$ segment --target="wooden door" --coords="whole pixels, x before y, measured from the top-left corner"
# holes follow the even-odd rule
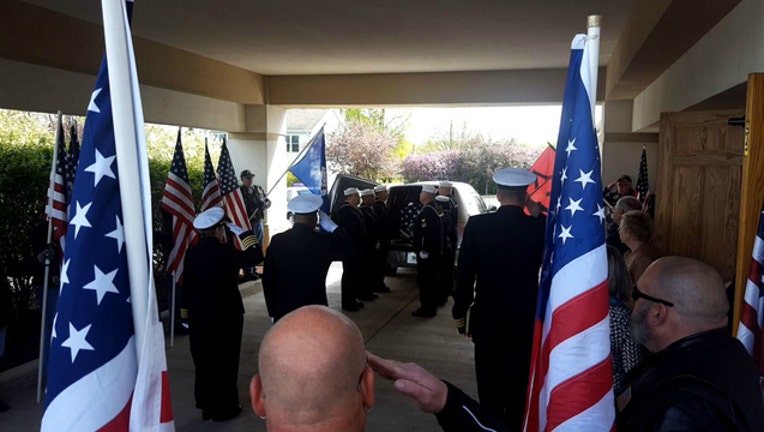
[[[744,129],[739,126],[728,126],[728,118],[744,116],[742,109],[707,112],[664,113],[661,117],[657,166],[657,197],[655,230],[665,254],[688,256],[698,259],[716,268],[724,280],[730,280],[735,273],[735,259],[737,243],[744,142]]]
[[[736,284],[733,325],[733,334],[737,335],[737,330],[745,285],[751,266],[751,259],[754,240],[756,235],[764,197],[764,74],[760,73],[748,75],[746,109],[746,146],[741,193],[741,199],[738,234],[738,238]]]

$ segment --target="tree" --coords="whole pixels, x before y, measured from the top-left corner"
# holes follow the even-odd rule
[[[348,174],[379,181],[389,181],[397,177],[399,166],[399,161],[394,152],[397,142],[394,138],[383,131],[371,128],[361,123],[349,123],[336,132],[330,134],[327,139],[326,155],[329,168],[334,171],[343,174]]]

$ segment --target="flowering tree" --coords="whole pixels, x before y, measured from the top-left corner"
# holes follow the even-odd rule
[[[370,127],[362,122],[350,122],[336,132],[329,134],[327,138],[326,157],[330,169],[341,174],[348,174],[379,181],[389,181],[397,177],[400,162],[394,151],[399,142],[394,137],[382,130]]]

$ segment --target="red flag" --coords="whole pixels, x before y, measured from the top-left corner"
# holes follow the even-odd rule
[[[203,179],[204,185],[202,196],[202,201],[201,210],[202,212],[214,206],[222,206],[223,204],[219,185],[211,160],[206,140],[205,138],[205,154],[204,177]]]
[[[549,214],[547,219],[546,242],[539,292],[524,431],[584,430],[589,431],[609,431],[613,429],[615,417],[609,335],[609,311],[605,238],[605,216],[602,196],[600,159],[587,85],[593,81],[588,72],[587,35],[579,35],[574,39],[564,98],[562,116],[557,148]]]
[[[755,237],[749,274],[745,284],[744,300],[741,311],[737,337],[743,344],[758,366],[761,375],[764,376],[764,346],[762,342],[762,327],[764,323],[764,282],[762,278],[762,268],[764,264],[764,207],[763,205],[756,237]]]
[[[225,139],[222,146],[218,167],[218,172],[220,176],[221,191],[223,196],[224,209],[226,214],[234,224],[242,228],[246,231],[252,229],[246,209],[241,191],[239,188],[234,169],[227,146]],[[241,249],[242,247],[238,236],[234,236],[234,240],[237,246]]]
[[[181,142],[181,132],[179,128],[173,159],[161,203],[161,207],[173,216],[173,247],[168,257],[167,271],[173,275],[176,282],[182,282],[184,256],[189,244],[196,240],[197,234],[193,227],[194,211],[193,200],[188,178],[188,174]]]
[[[527,191],[528,197],[532,200],[542,205],[545,215],[550,203],[550,198],[552,186],[552,181],[555,159],[555,148],[550,144],[541,154],[534,163],[530,170],[537,177],[535,182],[527,187]]]

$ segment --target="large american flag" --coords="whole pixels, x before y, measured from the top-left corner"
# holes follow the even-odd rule
[[[546,234],[547,241],[542,268],[525,427],[525,431],[611,431],[615,418],[609,336],[607,265],[605,243],[605,212],[601,191],[601,164],[588,91],[592,88],[586,51],[587,35],[577,35],[573,41],[563,106]]]
[[[184,257],[189,244],[194,241],[197,235],[193,227],[193,222],[195,215],[191,189],[181,141],[181,131],[179,127],[173,159],[161,203],[161,207],[173,216],[173,247],[167,259],[167,271],[173,275],[176,282],[182,282]]]
[[[204,175],[203,180],[204,186],[202,194],[201,212],[215,206],[223,206],[220,188],[211,159],[208,148],[207,143],[205,138],[205,156]]]
[[[762,342],[762,328],[764,328],[764,283],[762,279],[764,263],[764,206],[763,204],[756,236],[754,240],[751,263],[748,277],[745,287],[744,300],[741,311],[737,337],[743,344],[758,366],[761,375],[764,376],[764,346]]]
[[[56,159],[48,189],[47,203],[46,208],[46,215],[53,226],[53,239],[57,241],[66,235],[67,225],[67,206],[69,202],[69,197],[67,191],[67,174],[66,163],[67,155],[65,143],[64,131],[60,115],[57,125]]]
[[[220,185],[226,214],[234,224],[242,228],[246,231],[252,229],[247,213],[242,194],[239,188],[234,168],[231,160],[226,141],[224,140],[222,146],[218,166],[218,173],[220,176]],[[235,236],[235,242],[239,238]]]
[[[129,30],[125,25],[125,15],[132,5],[112,0],[103,0],[104,30],[107,42],[108,64],[105,56],[89,103],[79,166],[73,194],[67,238],[68,245],[61,271],[61,290],[52,330],[45,407],[41,427],[41,431],[172,431],[174,427],[169,392],[163,335],[156,313],[156,301],[151,275],[151,265],[150,212],[140,204],[123,208],[123,190],[142,190],[143,205],[150,205],[147,177],[147,160],[140,150],[142,138],[126,142],[125,134],[115,132],[117,120],[122,127],[128,121],[139,138],[143,136],[143,122]],[[126,159],[130,150],[136,151],[139,161],[133,170],[117,171],[117,155]],[[148,279],[141,284],[130,284],[136,269],[141,266],[148,269]],[[127,39],[126,51],[110,51],[115,34]],[[143,263],[127,257],[141,239],[146,246],[141,254]],[[138,217],[148,223],[149,229],[135,236],[130,229]],[[137,110],[125,115],[122,96],[126,90]],[[110,88],[109,70],[125,66]],[[143,310],[145,319],[134,322],[134,310]],[[119,180],[131,182],[121,189]],[[136,328],[141,330],[141,338],[136,337]]]

